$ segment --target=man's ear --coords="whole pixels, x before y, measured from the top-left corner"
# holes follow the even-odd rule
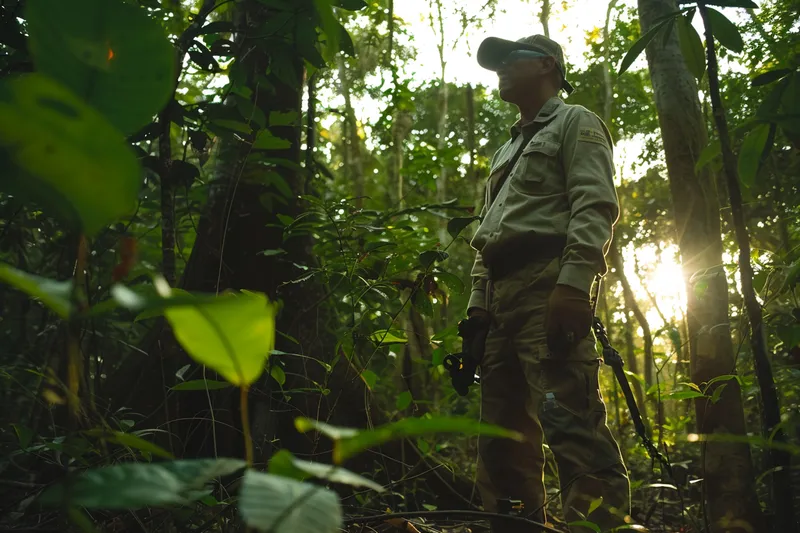
[[[555,58],[549,56],[542,58],[542,68],[543,72],[548,73],[557,70]]]

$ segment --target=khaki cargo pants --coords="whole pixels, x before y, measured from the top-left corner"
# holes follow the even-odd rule
[[[482,420],[518,431],[525,435],[525,441],[482,437],[479,442],[478,485],[486,511],[496,511],[497,498],[521,499],[524,504],[524,514],[533,520],[545,522],[544,452],[543,441],[547,443],[555,457],[559,473],[562,505],[567,523],[582,520],[580,513],[586,515],[592,502],[602,497],[602,505],[587,518],[605,530],[623,524],[630,507],[629,482],[619,449],[606,424],[606,409],[598,385],[599,359],[593,332],[569,354],[549,355],[543,325],[547,299],[558,278],[559,259],[531,264],[507,277],[490,283],[487,293],[487,304],[492,320],[481,369]],[[506,521],[493,523],[494,533],[532,531]],[[572,532],[592,531],[581,527],[572,527]]]

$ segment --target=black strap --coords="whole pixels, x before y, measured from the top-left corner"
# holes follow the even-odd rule
[[[611,346],[605,327],[600,319],[596,314],[596,308],[599,297],[602,277],[598,275],[595,282],[591,303],[593,316],[593,329],[603,348],[603,357],[605,364],[611,367],[621,388],[637,434],[641,440],[650,457],[661,464],[670,477],[672,477],[671,464],[659,451],[647,434],[646,428],[624,369],[624,360],[617,350]]]
[[[493,202],[506,180],[507,180],[515,165],[521,156],[525,148],[539,128],[532,128],[527,132],[523,131],[523,141],[520,146],[506,166],[502,174],[492,188],[491,201]]]

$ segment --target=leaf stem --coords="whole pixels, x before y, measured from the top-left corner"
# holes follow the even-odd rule
[[[253,467],[253,451],[252,438],[250,430],[249,416],[248,395],[249,385],[242,385],[240,389],[240,405],[241,419],[244,437],[245,453],[245,458],[248,466]]]

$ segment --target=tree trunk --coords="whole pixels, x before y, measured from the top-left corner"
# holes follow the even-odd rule
[[[728,188],[736,238],[739,249],[739,271],[743,298],[751,329],[750,334],[751,348],[763,407],[763,436],[779,444],[787,442],[781,425],[780,405],[769,359],[761,307],[753,285],[753,271],[750,259],[750,244],[745,219],[736,160],[731,145],[726,116],[719,89],[718,66],[714,39],[705,2],[700,0],[698,5],[705,29],[710,94],[715,121],[720,140],[724,171]],[[798,531],[793,514],[793,505],[790,455],[787,451],[771,448],[769,452],[769,467],[772,472],[772,496],[776,519],[773,531],[787,533]]]
[[[708,141],[701,112],[697,86],[682,57],[675,31],[665,41],[660,35],[647,46],[647,57],[668,171],[678,243],[680,248],[687,295],[687,314],[692,380],[699,384],[735,372],[735,361],[729,326],[727,284],[722,264],[722,248],[718,198],[714,179],[707,167],[696,175],[695,166],[698,156]],[[748,444],[711,440],[701,447],[704,484],[705,511],[712,533],[757,531],[761,528],[762,517],[755,491],[754,470]],[[699,432],[706,435],[721,434],[747,435],[740,389],[737,380],[729,380],[720,401],[715,404],[699,398],[694,402]],[[675,0],[638,0],[641,31],[646,32],[656,24],[656,19],[677,11]]]
[[[343,134],[343,143],[345,154],[345,173],[346,179],[354,184],[355,207],[360,209],[363,204],[363,197],[365,193],[365,188],[363,166],[363,160],[357,120],[352,104],[351,91],[349,76],[343,55],[339,54],[337,58],[337,63],[339,75],[339,89],[345,103],[345,112]]]
[[[542,7],[539,18],[542,25],[545,36],[549,38],[550,37],[549,24],[549,20],[551,9],[550,0],[542,0]]]

